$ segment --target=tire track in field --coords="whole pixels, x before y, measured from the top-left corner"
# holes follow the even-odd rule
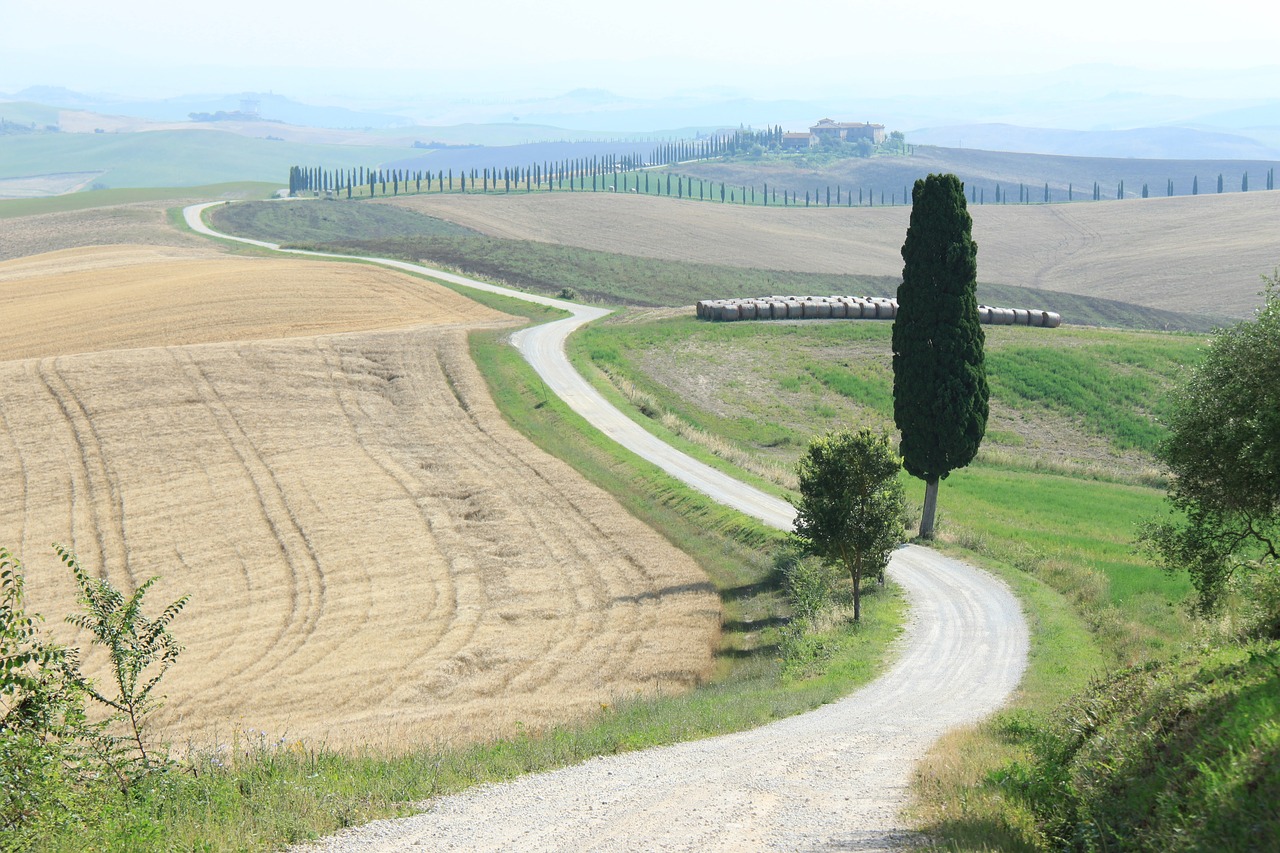
[[[525,526],[537,532],[544,549],[563,564],[589,567],[587,574],[566,577],[566,592],[579,602],[574,612],[579,629],[544,655],[546,661],[573,660],[588,648],[598,648],[602,637],[609,643],[608,651],[590,657],[609,661],[609,672],[623,675],[630,670],[656,616],[652,611],[634,606],[638,601],[625,599],[625,593],[638,587],[627,579],[642,578],[646,589],[653,587],[656,576],[643,570],[635,556],[610,544],[613,540],[610,532],[599,525],[592,507],[584,506],[543,471],[526,459],[508,450],[491,431],[490,420],[498,417],[489,399],[471,393],[484,385],[471,360],[462,357],[462,350],[436,347],[442,368],[449,377],[449,387],[479,432],[489,437],[502,456],[498,467],[539,483],[538,490],[563,501],[568,511],[554,513],[560,524],[553,529],[533,516],[529,507],[518,504],[514,509],[525,519]],[[540,683],[531,670],[517,674],[520,686],[551,682],[561,673],[543,666]],[[598,630],[606,620],[612,631]],[[711,593],[709,582],[700,591]],[[688,683],[688,678],[679,678],[679,683]]]
[[[89,508],[89,515],[97,546],[101,576],[110,579],[113,568],[127,576],[129,588],[136,588],[137,580],[131,568],[124,524],[123,498],[108,464],[96,426],[83,401],[58,369],[58,358],[38,360],[37,373],[45,388],[62,413],[71,437]]]
[[[271,646],[262,650],[257,658],[247,662],[234,671],[235,676],[243,677],[260,670],[259,677],[270,674],[285,665],[314,632],[325,605],[325,580],[323,568],[309,538],[290,506],[288,498],[271,467],[263,458],[208,374],[207,370],[188,348],[171,350],[179,360],[182,371],[224,440],[237,459],[256,497],[259,512],[271,535],[291,578],[290,606]]]
[[[361,395],[372,395],[393,406],[389,385],[400,377],[376,358],[370,345],[339,344],[329,337],[316,340],[315,349],[335,377],[341,377],[346,383],[332,382],[333,397],[361,453],[393,482],[406,502],[414,507],[421,528],[428,540],[432,540],[431,516],[424,508],[421,484],[379,445],[371,440],[366,425],[372,421],[374,413],[363,408]],[[419,635],[421,647],[434,650],[439,646],[443,637],[458,629],[455,585],[451,573],[432,574],[431,608],[422,614],[421,623],[423,630]],[[400,675],[392,672],[369,684],[371,694],[387,695]],[[364,608],[361,625],[371,624],[371,605]],[[436,558],[443,563],[445,557],[435,547]],[[367,570],[364,574],[367,585],[372,581]],[[370,389],[369,380],[378,384]]]
[[[19,554],[27,553],[27,533],[31,503],[29,499],[31,489],[27,467],[21,448],[14,435],[10,421],[6,413],[4,399],[0,396],[0,429],[11,449],[3,458],[13,461],[17,466],[21,492],[18,498],[23,509],[18,535]],[[14,498],[10,493],[9,498]]]

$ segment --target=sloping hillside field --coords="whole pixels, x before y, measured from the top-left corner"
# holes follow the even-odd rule
[[[1280,191],[1042,205],[971,205],[981,281],[1113,299],[1168,310],[1244,317],[1261,304],[1261,277],[1280,264]],[[804,272],[899,276],[903,267],[900,252],[909,219],[909,207],[754,207],[621,194],[557,193],[499,195],[417,195],[386,202],[464,225],[489,236],[540,241],[652,258]]]
[[[70,251],[0,264],[0,520],[0,540],[26,559],[31,603],[67,641],[81,641],[58,618],[75,607],[71,579],[47,547],[53,540],[71,545],[86,566],[126,588],[159,573],[153,607],[188,593],[192,601],[173,628],[187,649],[164,682],[169,698],[162,722],[170,736],[227,739],[248,729],[275,738],[323,739],[334,746],[416,739],[466,740],[573,716],[625,692],[689,685],[709,669],[719,623],[718,601],[695,564],[558,461],[540,452],[501,421],[467,353],[466,329],[507,324],[512,320],[430,283],[361,265],[228,258],[174,249],[120,248]]]

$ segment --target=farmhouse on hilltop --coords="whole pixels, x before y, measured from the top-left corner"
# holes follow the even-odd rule
[[[782,148],[802,148],[817,145],[824,141],[837,142],[852,142],[865,138],[878,145],[886,139],[884,125],[861,122],[836,122],[829,118],[823,118],[806,133],[783,133]]]

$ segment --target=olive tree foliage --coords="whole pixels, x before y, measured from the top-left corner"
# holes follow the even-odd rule
[[[888,436],[864,429],[855,433],[844,429],[814,439],[798,463],[799,494],[794,532],[802,551],[843,569],[853,581],[854,621],[860,621],[860,590],[862,579],[881,576],[893,549],[903,540],[905,500],[898,478],[902,460],[892,449]]]
[[[1205,357],[1180,390],[1167,421],[1169,432],[1157,454],[1173,475],[1167,497],[1172,510],[1170,518],[1145,524],[1139,539],[1168,571],[1188,571],[1198,594],[1195,607],[1204,615],[1219,609],[1233,579],[1243,575],[1280,574],[1280,276],[1266,277],[1265,303],[1254,318],[1222,330],[1212,339]],[[1272,625],[1280,624],[1280,613],[1272,614]]]
[[[892,332],[894,417],[902,436],[901,451],[907,472],[927,483],[920,530],[921,538],[932,538],[939,481],[974,459],[985,432],[989,395],[984,362],[985,337],[980,322],[976,297],[977,247],[971,236],[972,220],[967,211],[963,184],[954,174],[932,174],[915,182],[909,226],[901,252],[904,261],[903,280],[897,292],[898,309]]]

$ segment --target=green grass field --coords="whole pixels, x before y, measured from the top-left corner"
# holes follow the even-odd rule
[[[281,204],[277,203],[237,204],[213,209],[206,214],[213,226],[222,232],[280,243],[328,243],[342,240],[352,233],[367,235],[372,239],[387,239],[406,236],[479,236],[477,232],[459,225],[411,211],[384,205],[350,204],[333,201],[305,201]]]

